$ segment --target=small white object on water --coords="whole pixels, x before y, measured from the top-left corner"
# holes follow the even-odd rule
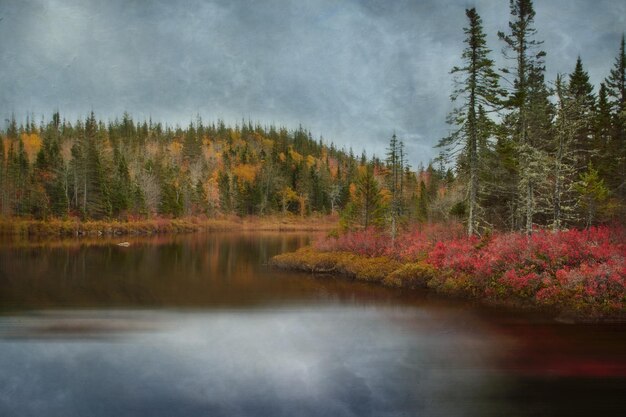
[[[128,242],[123,242],[116,244],[119,246],[125,247],[129,247],[130,245],[130,243]]]

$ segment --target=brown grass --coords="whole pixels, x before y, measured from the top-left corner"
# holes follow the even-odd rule
[[[94,236],[149,235],[196,232],[197,231],[328,231],[336,226],[337,218],[329,216],[315,216],[307,217],[287,216],[253,217],[241,218],[233,216],[216,218],[192,217],[175,219],[159,218],[127,221],[115,220],[92,220],[82,221],[76,218],[64,219],[35,220],[19,218],[0,218],[0,235],[39,236]]]
[[[346,252],[319,252],[309,247],[305,247],[295,252],[278,255],[271,259],[271,265],[283,269],[299,270],[314,273],[330,273],[339,274],[364,281],[373,282],[381,282],[390,274],[402,266],[398,261],[385,257],[365,257]]]

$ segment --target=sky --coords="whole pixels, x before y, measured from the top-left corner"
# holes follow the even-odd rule
[[[464,44],[465,8],[475,7],[481,16],[493,58],[501,66],[509,64],[504,61],[496,32],[507,30],[510,13],[508,0],[215,0],[211,1],[189,0],[0,0],[0,117],[7,120],[13,112],[22,121],[28,112],[48,120],[56,108],[70,121],[94,111],[98,117],[108,121],[127,111],[136,119],[147,119],[185,126],[198,115],[209,122],[221,119],[233,124],[245,120],[294,128],[300,124],[315,136],[361,153],[382,155],[393,131],[404,140],[413,166],[437,156],[433,145],[451,129],[444,121],[454,105],[448,100],[453,86],[449,70],[459,63]],[[595,86],[607,76],[617,54],[622,33],[626,30],[626,2],[619,0],[535,0],[537,40],[545,40],[547,79],[571,72],[579,55]]]

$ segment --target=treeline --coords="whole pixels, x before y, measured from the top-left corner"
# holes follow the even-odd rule
[[[97,120],[93,112],[84,120],[68,122],[56,111],[49,122],[34,123],[34,117],[28,117],[25,124],[18,125],[14,117],[8,121],[0,149],[0,212],[6,217],[19,216],[39,219],[77,217],[84,219],[132,219],[158,216],[175,217],[194,215],[216,216],[220,214],[259,215],[274,213],[292,213],[302,215],[333,212],[343,207],[349,199],[350,186],[358,174],[358,161],[352,154],[312,138],[311,133],[301,128],[291,131],[284,128],[266,127],[244,122],[234,127],[227,126],[221,121],[206,126],[199,117],[185,129],[168,127],[150,121],[136,122],[126,113],[122,119],[107,123]]]
[[[497,33],[505,60],[510,66],[497,69],[491,56],[480,17],[475,9],[466,10],[467,21],[465,45],[460,65],[452,69],[455,88],[451,98],[457,107],[449,116],[451,134],[440,141],[442,162],[454,162],[456,181],[447,191],[458,194],[457,200],[448,196],[456,212],[465,220],[470,235],[494,228],[530,232],[536,226],[560,229],[575,226],[588,226],[596,222],[622,220],[626,217],[626,54],[623,34],[617,56],[604,81],[598,87],[591,84],[581,58],[571,63],[571,73],[559,75],[549,83],[545,79],[545,53],[534,26],[535,11],[531,0],[511,0],[510,5],[511,17],[507,32]]]
[[[535,11],[531,0],[512,0],[509,32],[498,32],[505,60],[511,67],[497,69],[487,44],[480,17],[475,9],[466,10],[465,47],[461,56],[461,64],[451,69],[455,87],[451,98],[456,107],[449,116],[450,134],[439,141],[440,155],[435,162],[412,173],[405,164],[402,143],[393,136],[385,160],[374,159],[361,167],[351,189],[350,199],[343,214],[343,223],[346,227],[377,225],[386,228],[394,240],[399,225],[418,222],[464,221],[469,235],[482,234],[491,230],[532,231],[535,227],[558,229],[589,226],[596,223],[623,221],[626,217],[626,55],[623,35],[616,59],[606,78],[597,89],[591,84],[580,57],[572,65],[572,72],[547,83],[545,79],[545,53],[534,26]]]
[[[9,119],[0,148],[0,213],[5,216],[27,216],[35,218],[63,217],[132,219],[138,217],[235,214],[244,215],[334,213],[340,211],[343,228],[378,226],[389,229],[392,239],[405,224],[462,220],[470,236],[494,230],[531,231],[536,227],[560,229],[626,219],[626,56],[624,35],[615,61],[600,86],[593,86],[579,56],[570,73],[545,81],[545,52],[534,28],[535,11],[531,0],[512,0],[509,31],[497,33],[509,67],[496,69],[477,10],[466,10],[465,47],[458,66],[453,68],[454,82],[453,101],[457,107],[449,116],[450,134],[440,141],[441,155],[435,162],[413,171],[407,163],[403,142],[393,134],[385,158],[358,156],[313,139],[309,131],[252,125],[249,121],[231,128],[220,121],[206,126],[199,117],[185,129],[168,127],[151,121],[136,122],[126,113],[121,120],[103,123],[92,114],[71,124],[55,112],[50,121],[36,124],[32,116],[21,126]]]

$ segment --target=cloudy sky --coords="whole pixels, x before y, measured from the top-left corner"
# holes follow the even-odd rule
[[[463,46],[464,8],[476,7],[482,18],[494,59],[502,62],[496,31],[507,29],[510,2],[506,0],[212,0],[128,0],[0,0],[0,117],[5,120],[13,111],[19,118],[32,111],[38,119],[58,108],[69,120],[81,117],[93,109],[100,118],[109,119],[126,111],[137,117],[185,125],[199,113],[208,122],[221,118],[233,123],[243,119],[296,127],[299,123],[338,145],[380,154],[394,130],[406,141],[413,164],[430,159],[436,152],[431,146],[448,131],[444,116],[450,111],[451,67],[458,63]],[[619,0],[535,0],[537,37],[546,42],[548,78],[571,71],[579,54],[594,83],[598,83],[607,75],[617,53],[621,35],[626,29],[626,2]]]

